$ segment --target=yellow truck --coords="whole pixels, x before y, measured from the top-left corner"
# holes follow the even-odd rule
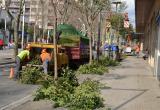
[[[55,70],[54,69],[54,52],[53,54],[55,46],[53,44],[39,43],[28,43],[28,46],[29,44],[31,48],[30,52],[31,60],[37,59],[39,57],[40,60],[40,56],[42,49],[46,49],[48,53],[49,52],[50,53],[52,57],[49,68],[50,68],[51,71]],[[65,48],[62,47],[64,46],[58,45],[57,46],[57,63],[58,69],[62,69],[61,68],[68,65],[68,56],[65,52]]]

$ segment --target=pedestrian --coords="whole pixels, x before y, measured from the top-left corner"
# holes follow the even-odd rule
[[[47,74],[48,72],[49,62],[51,61],[51,57],[50,53],[47,52],[46,49],[44,49],[41,51],[41,55],[40,56],[43,63],[43,65],[44,73]]]
[[[0,39],[0,50],[3,50],[3,47],[4,43],[2,39]]]
[[[117,45],[113,44],[112,43],[111,48],[113,56],[113,58],[115,61],[117,57],[117,53],[119,50],[119,48],[117,48]]]
[[[136,54],[137,59],[139,56],[140,51],[140,47],[138,43],[135,48]]]
[[[148,55],[149,53],[147,48],[144,52],[143,58],[145,61],[148,57]]]
[[[22,65],[27,61],[30,59],[30,46],[29,45],[24,49],[26,50],[22,50],[16,57],[16,72],[14,76],[15,81],[16,80],[19,79],[20,75],[20,70],[22,69]]]

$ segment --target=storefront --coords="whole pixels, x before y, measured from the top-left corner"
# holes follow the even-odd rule
[[[160,42],[160,24],[159,26],[160,18],[160,0],[135,0],[136,19],[136,31],[140,33],[143,33],[140,40],[143,47],[143,50],[148,50],[149,54],[148,62],[152,68],[153,72],[153,74],[158,80],[160,76]]]

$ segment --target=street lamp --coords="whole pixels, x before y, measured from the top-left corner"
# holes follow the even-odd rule
[[[117,12],[118,5],[122,3],[121,1],[116,1],[111,3],[116,5],[116,14]]]

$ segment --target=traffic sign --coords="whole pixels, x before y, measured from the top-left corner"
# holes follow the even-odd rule
[[[124,21],[124,28],[129,28],[129,21]]]
[[[106,23],[106,27],[109,28],[111,27],[111,22],[107,21]]]

